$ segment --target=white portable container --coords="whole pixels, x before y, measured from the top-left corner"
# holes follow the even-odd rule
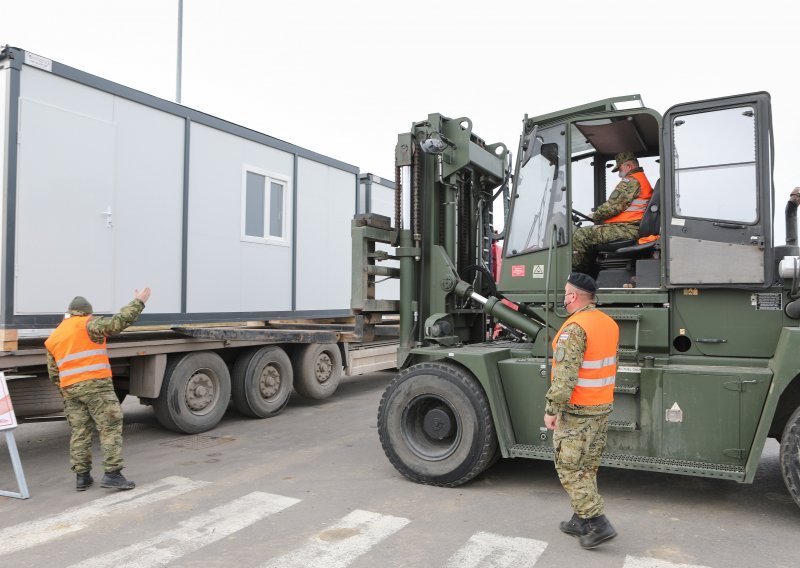
[[[150,286],[154,293],[139,324],[219,322],[348,315],[351,289],[350,222],[356,211],[359,168],[188,108],[126,87],[15,48],[6,48],[0,57],[0,160],[4,190],[0,208],[1,225],[0,326],[4,329],[45,329],[55,327],[73,296],[86,296],[99,314],[113,312],[130,300],[135,287]]]

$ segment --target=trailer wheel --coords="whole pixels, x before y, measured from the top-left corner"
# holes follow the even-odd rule
[[[295,373],[294,388],[301,396],[312,399],[324,399],[332,395],[338,387],[342,374],[342,358],[337,344],[310,344],[297,347],[292,358]]]
[[[287,404],[292,391],[293,377],[291,361],[284,350],[276,346],[268,346],[245,351],[237,358],[233,368],[231,390],[234,407],[243,415],[259,418],[266,418],[280,413]]]
[[[378,409],[378,431],[383,449],[392,465],[403,475],[414,481],[432,485],[452,487],[460,485],[475,477],[492,463],[498,446],[489,403],[481,386],[472,374],[451,363],[435,362],[414,365],[401,372],[391,381],[383,395]]]
[[[219,423],[227,409],[230,398],[231,384],[229,371],[227,366],[220,356],[212,352],[194,352],[186,354],[171,356],[168,361],[159,397],[153,403],[156,418],[165,428],[178,432],[192,434],[204,432],[213,428]]]
[[[782,436],[780,444],[780,460],[781,468],[785,484],[790,494],[798,506],[800,506],[800,406],[792,415],[787,423]]]

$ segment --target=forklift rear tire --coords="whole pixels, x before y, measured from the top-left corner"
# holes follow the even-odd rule
[[[780,443],[780,462],[783,479],[788,490],[797,505],[800,506],[800,406],[791,416],[786,425]]]
[[[231,382],[228,367],[219,355],[213,352],[200,352],[172,355],[168,360],[159,397],[152,403],[159,424],[170,430],[182,433],[193,434],[204,432],[214,428],[224,416],[230,401]]]
[[[390,382],[381,400],[378,413],[378,427],[381,444],[389,460],[400,473],[414,481],[430,485],[454,487],[469,481],[488,467],[496,456],[497,440],[488,399],[476,378],[463,368],[448,362],[418,363],[401,372]]]
[[[291,362],[285,351],[277,346],[268,346],[243,351],[236,360],[232,371],[231,388],[233,405],[242,415],[258,418],[271,417],[281,412],[288,403],[292,391],[293,375]]]
[[[329,344],[312,344],[298,346],[293,353],[292,360],[294,371],[294,387],[298,394],[309,399],[324,399],[330,397],[337,390],[342,374],[342,359],[338,344],[333,343]]]

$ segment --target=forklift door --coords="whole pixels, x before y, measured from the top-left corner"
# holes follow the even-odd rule
[[[769,93],[761,92],[673,106],[664,116],[662,138],[665,166],[662,183],[666,215],[665,240],[667,284],[672,287],[768,287],[773,279],[772,228],[773,206],[771,175],[771,118]]]

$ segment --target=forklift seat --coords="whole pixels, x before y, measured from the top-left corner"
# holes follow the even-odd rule
[[[641,257],[652,250],[660,248],[658,239],[652,240],[639,245],[639,240],[627,239],[600,244],[596,248],[599,257],[598,262],[602,270],[602,261],[624,259]],[[640,226],[638,235],[639,239],[660,234],[660,179],[655,184],[651,198],[640,222]]]
[[[653,193],[641,220],[638,234],[639,240],[624,240],[598,245],[596,262],[598,271],[597,280],[598,288],[614,288],[634,286],[644,288],[656,288],[660,286],[659,252],[660,244],[658,237],[660,233],[660,179],[653,188]],[[640,244],[645,237],[651,238]]]

